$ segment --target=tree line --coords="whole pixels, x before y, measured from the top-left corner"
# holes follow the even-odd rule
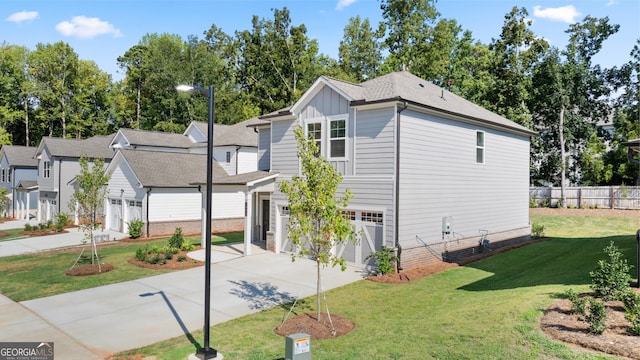
[[[253,16],[250,29],[227,34],[214,24],[199,36],[191,35],[186,39],[167,33],[147,34],[116,60],[125,77],[115,82],[92,61],[80,59],[71,46],[63,42],[36,45],[35,49],[4,43],[0,46],[0,144],[36,145],[43,136],[81,138],[112,133],[121,127],[181,133],[191,121],[207,119],[207,99],[178,93],[174,86],[181,84],[214,85],[216,122],[231,124],[291,106],[322,75],[354,82],[361,82],[387,73],[404,69],[537,132],[531,147],[531,179],[533,184],[598,185],[633,183],[639,168],[626,160],[626,150],[618,143],[640,137],[639,107],[640,39],[630,46],[629,60],[620,67],[602,68],[592,61],[607,39],[620,29],[608,19],[588,16],[565,29],[569,39],[565,48],[554,47],[533,32],[527,9],[515,7],[505,15],[501,31],[488,45],[477,40],[455,20],[442,17],[432,0],[380,0],[382,20],[378,25],[358,16],[348,19],[336,60],[319,52],[317,41],[309,38],[304,24],[295,25],[288,8],[272,9],[273,18]]]

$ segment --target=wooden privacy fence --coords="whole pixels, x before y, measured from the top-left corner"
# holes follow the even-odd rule
[[[566,207],[591,208],[632,209],[640,209],[640,186],[594,186],[590,187],[565,187]],[[549,206],[554,207],[558,206],[558,202],[561,198],[561,187],[530,187],[530,200],[532,206]]]

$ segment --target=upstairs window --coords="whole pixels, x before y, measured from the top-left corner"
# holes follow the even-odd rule
[[[477,131],[476,134],[476,163],[483,164],[484,162],[484,151],[485,147],[484,136],[484,132],[482,131]]]
[[[318,148],[318,154],[322,154],[322,128],[321,123],[311,123],[307,125],[307,133],[310,138],[315,140],[316,144]]]
[[[330,137],[329,135],[330,157],[333,158],[341,158],[345,157],[346,151],[346,120],[342,119],[340,120],[334,120],[330,121]]]
[[[43,164],[43,178],[49,178],[50,176],[50,171],[51,165],[50,161],[44,161]]]
[[[6,171],[3,167],[0,171],[0,182],[4,182],[6,181],[5,176],[5,171]]]
[[[11,177],[12,179],[12,169],[10,168],[8,169],[7,178],[7,182],[11,182],[12,181]]]
[[[226,153],[226,163],[231,163],[231,153],[232,152],[228,151]]]

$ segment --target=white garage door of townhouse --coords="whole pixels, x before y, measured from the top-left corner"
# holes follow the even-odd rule
[[[110,199],[109,204],[109,229],[115,231],[121,231],[122,207],[122,199]]]
[[[354,265],[358,266],[367,265],[373,265],[374,261],[372,258],[366,259],[371,253],[381,249],[384,242],[384,214],[380,211],[359,211],[349,210],[345,212],[351,219],[355,227],[358,239],[354,242],[347,242],[338,246],[336,249],[337,255],[344,258],[349,265]],[[279,208],[280,220],[278,221],[279,227],[277,230],[280,235],[278,239],[281,251],[287,253],[293,252],[294,248],[292,243],[288,236],[287,225],[289,221],[288,207],[284,206]]]

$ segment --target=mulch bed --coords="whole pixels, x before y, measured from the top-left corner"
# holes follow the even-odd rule
[[[105,273],[110,271],[114,269],[114,266],[111,264],[100,264],[100,266],[97,264],[81,264],[83,265],[78,265],[64,273],[69,276],[82,276],[95,275]]]
[[[305,333],[310,335],[311,339],[327,339],[341,336],[347,334],[353,330],[355,326],[351,321],[339,315],[331,314],[331,322],[327,314],[322,312],[320,315],[320,321],[317,320],[317,313],[304,313],[288,319],[274,329],[276,334],[283,336],[299,333]]]
[[[589,326],[587,322],[579,320],[580,315],[571,313],[572,303],[567,299],[560,299],[550,306],[546,311],[540,322],[540,326],[544,333],[553,338],[560,341],[587,349],[632,359],[640,360],[640,336],[634,336],[629,333],[631,325],[624,317],[626,312],[621,301],[610,301],[605,303],[607,316],[605,333],[599,335],[591,334],[588,330]],[[633,289],[639,293],[638,289]]]
[[[187,255],[190,251],[181,250],[178,254],[174,254],[172,258],[167,260],[164,264],[152,264],[136,259],[135,257],[128,259],[128,263],[137,266],[144,268],[156,270],[182,270],[201,266],[205,264],[205,262],[196,260],[188,257]],[[181,257],[185,257],[187,259],[182,261],[177,260]]]

